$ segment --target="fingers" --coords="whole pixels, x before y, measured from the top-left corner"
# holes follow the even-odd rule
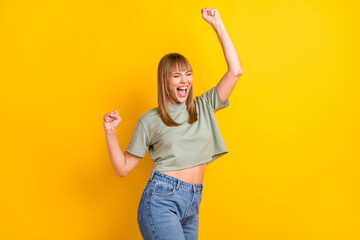
[[[116,110],[114,111],[109,113],[109,115],[113,116],[118,114],[118,111]]]
[[[109,114],[111,117],[118,118],[119,117],[117,113],[118,112],[113,112]]]
[[[107,123],[112,121],[111,118],[112,117],[110,117],[106,115],[105,115],[103,120]]]
[[[217,9],[216,8],[210,9],[208,6],[207,8],[201,9],[201,13],[204,14],[204,10],[206,14],[210,16],[215,16]]]
[[[201,10],[202,15],[205,11],[207,14],[209,7],[206,8],[202,9]]]
[[[114,120],[115,119],[121,119],[119,115],[118,116],[118,112],[116,109],[115,111],[105,114],[103,119],[104,119],[105,122],[110,122]]]

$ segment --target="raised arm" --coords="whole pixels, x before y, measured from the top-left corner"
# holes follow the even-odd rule
[[[121,121],[121,117],[118,115],[118,111],[116,109],[115,111],[104,115],[103,122],[105,133],[110,159],[114,169],[117,177],[124,177],[128,175],[138,164],[141,161],[142,157],[137,156],[130,153],[126,151],[123,153],[118,141],[117,135],[116,128]]]
[[[229,35],[226,30],[225,26],[221,18],[219,13],[216,8],[211,9],[207,8],[201,10],[203,19],[207,21],[211,25],[215,31],[222,47],[226,62],[228,67],[228,71],[226,73],[222,78],[217,85],[217,89],[222,102],[225,102],[230,96],[238,80],[243,73],[242,66],[238,55]]]

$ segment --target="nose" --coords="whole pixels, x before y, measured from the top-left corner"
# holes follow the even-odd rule
[[[188,81],[188,75],[187,77],[184,73],[184,75],[181,75],[180,78],[180,83],[182,84],[186,84]]]

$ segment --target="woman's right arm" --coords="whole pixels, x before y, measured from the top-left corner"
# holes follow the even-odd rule
[[[142,158],[134,155],[126,151],[125,155],[120,147],[117,136],[116,128],[121,120],[120,115],[119,117],[118,113],[116,109],[115,111],[104,115],[103,120],[106,139],[111,162],[118,177],[122,177],[126,176],[135,168]]]

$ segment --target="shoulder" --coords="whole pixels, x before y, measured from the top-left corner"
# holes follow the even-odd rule
[[[154,122],[155,122],[160,118],[161,120],[160,115],[158,109],[158,107],[154,108],[153,108],[142,114],[139,118],[140,121],[144,124],[148,124]]]
[[[208,90],[209,91],[204,91],[200,94],[196,96],[195,96],[194,100],[194,104],[199,108],[203,108],[209,110],[207,109],[211,108],[209,101],[209,96],[215,89],[214,87]]]
[[[152,144],[157,135],[159,128],[162,124],[162,120],[159,113],[158,107],[154,108],[153,108],[144,113],[139,117],[139,121],[144,129],[147,135],[150,140],[151,145]]]
[[[199,101],[203,101],[207,102],[208,101],[210,96],[217,92],[217,87],[215,86],[211,88],[205,91],[204,91],[200,94],[195,97],[195,99]]]

